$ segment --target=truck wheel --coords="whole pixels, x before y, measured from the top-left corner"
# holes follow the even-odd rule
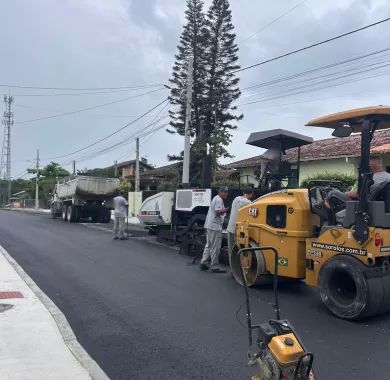
[[[109,211],[107,212],[106,212],[103,218],[103,223],[110,223],[111,219],[111,212]]]
[[[67,221],[71,223],[74,223],[75,219],[75,207],[73,206],[68,206],[67,209]]]
[[[371,289],[367,278],[364,273],[366,266],[353,257],[342,255],[338,255],[324,263],[319,275],[319,288],[322,301],[331,312],[339,318],[348,319],[357,319],[367,315],[369,310],[370,298],[382,298],[382,294],[378,294],[377,289]],[[369,314],[376,313],[373,309]],[[373,282],[372,287],[377,288]]]
[[[62,207],[62,219],[63,221],[67,221],[67,210],[68,206],[64,205]]]
[[[75,206],[77,207],[74,208],[75,220],[73,220],[77,223],[81,222],[80,221],[81,213],[80,207]]]
[[[230,256],[230,264],[231,272],[238,283],[242,285],[243,281],[242,266],[249,267],[247,271],[246,276],[248,286],[259,286],[268,284],[272,283],[273,276],[267,272],[265,259],[261,250],[257,250],[254,252],[249,252],[242,254],[239,258],[238,254],[237,254],[240,248],[236,245],[234,245],[232,252]],[[257,247],[256,243],[250,242],[249,247]]]

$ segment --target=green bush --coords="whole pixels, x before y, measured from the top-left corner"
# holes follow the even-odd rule
[[[353,186],[357,180],[358,179],[354,176],[336,172],[326,172],[322,173],[317,173],[311,176],[309,176],[303,179],[301,183],[301,187],[305,188],[308,186],[308,182],[311,181],[316,180],[337,181],[342,183],[345,189],[349,187],[349,186]]]
[[[163,180],[159,183],[157,187],[158,191],[162,192],[163,191],[175,191],[178,187],[178,179],[176,178],[172,178],[174,179],[167,179]]]
[[[212,183],[212,187],[216,187],[217,188],[221,186],[226,186],[231,189],[236,189],[240,187],[240,184],[238,180],[228,179],[222,180],[224,179],[219,179],[221,180],[216,180],[216,181]],[[241,186],[242,187],[243,187],[242,183]]]
[[[119,191],[122,191],[126,193],[126,194],[131,191],[132,187],[132,185],[129,181],[125,180],[121,180],[120,183],[119,187]]]

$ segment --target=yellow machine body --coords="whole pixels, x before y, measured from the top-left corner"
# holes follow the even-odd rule
[[[293,333],[288,333],[290,334],[281,335],[273,337],[268,346],[273,356],[281,366],[291,366],[296,365],[298,361],[305,353],[305,352],[301,346]]]
[[[277,249],[279,254],[279,275],[294,278],[306,278],[305,266],[306,254],[306,239],[311,237],[313,226],[318,218],[311,214],[308,199],[308,192],[304,189],[297,189],[268,194],[261,197],[250,205],[243,208],[239,211],[236,226],[236,242],[239,247],[260,246],[271,246]],[[274,259],[272,253],[264,251],[263,255],[265,260],[265,272],[274,273]],[[249,269],[248,278],[250,280],[251,274]],[[246,259],[252,260],[249,254]],[[245,263],[249,267],[252,263]],[[245,261],[245,256],[241,259]]]
[[[230,262],[232,274],[239,283],[243,282],[243,270],[249,286],[262,285],[270,282],[275,271],[274,252],[270,249],[260,249],[268,246],[276,250],[278,257],[278,276],[296,279],[304,279],[309,286],[317,286],[322,300],[331,312],[340,318],[355,319],[390,311],[390,187],[388,182],[374,183],[369,163],[371,141],[377,130],[390,128],[390,106],[375,106],[345,111],[310,120],[307,125],[334,129],[335,136],[345,137],[357,132],[361,133],[361,153],[358,185],[359,197],[357,201],[346,200],[345,195],[339,193],[333,183],[310,184],[308,189],[286,189],[264,195],[249,205],[239,210],[236,226],[236,245],[230,255]],[[238,257],[237,253],[240,248],[260,248],[244,252]],[[260,144],[251,138],[252,145]],[[339,213],[344,210],[344,217]]]
[[[390,250],[383,249],[381,253],[381,247],[390,247],[390,234],[387,229],[370,227],[368,240],[361,247],[353,236],[352,228],[345,228],[341,226],[335,226],[328,229],[317,237],[313,235],[314,228],[320,226],[319,217],[311,212],[308,197],[308,191],[304,189],[291,189],[265,195],[239,211],[236,226],[236,242],[238,247],[261,246],[271,246],[277,249],[279,254],[279,265],[278,272],[280,276],[305,280],[308,285],[318,286],[318,277],[322,266],[331,258],[338,254],[350,255],[368,266],[374,266],[378,257],[389,256]],[[272,274],[274,270],[274,259],[271,251],[263,251],[262,255],[265,261],[264,273]],[[250,254],[241,258],[241,266],[248,268],[247,273],[250,282],[256,274],[251,272],[252,261],[256,259]],[[375,244],[376,237],[380,237],[382,241],[380,247]]]
[[[368,267],[374,267],[378,259],[382,257],[389,257],[389,251],[381,247],[390,247],[390,233],[388,229],[369,227],[369,237],[363,246],[360,246],[353,236],[352,228],[345,228],[336,226],[329,229],[316,238],[307,239],[306,246],[306,257],[307,261],[306,276],[306,284],[317,287],[320,270],[323,265],[337,254],[350,255],[360,261]],[[375,245],[375,237],[379,237],[381,241],[380,245]]]

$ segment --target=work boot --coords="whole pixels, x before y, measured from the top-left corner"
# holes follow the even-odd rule
[[[200,269],[201,271],[205,271],[209,269],[209,266],[205,264],[201,263],[200,265]]]
[[[212,271],[210,272],[215,273],[226,273],[226,270],[219,268],[215,268],[210,270]]]
[[[119,239],[118,236],[114,236],[113,239],[114,240],[118,240]]]
[[[128,240],[128,237],[127,236],[123,236],[118,239],[120,240]]]

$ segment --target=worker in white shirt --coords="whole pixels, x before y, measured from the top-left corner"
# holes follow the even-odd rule
[[[114,204],[115,208],[114,213],[114,226],[113,231],[114,235],[113,239],[115,240],[119,239],[120,240],[124,240],[128,238],[125,235],[125,220],[127,213],[128,202],[124,197],[124,192],[120,191],[118,196],[114,197]]]
[[[229,208],[225,208],[223,200],[227,198],[228,194],[228,187],[221,187],[217,195],[212,199],[206,218],[204,227],[206,230],[206,244],[201,261],[200,268],[202,270],[208,270],[210,261],[210,268],[212,273],[224,273],[227,272],[219,267],[219,257],[222,240],[222,228],[225,215]]]
[[[229,222],[227,227],[228,237],[228,241],[229,263],[230,261],[231,253],[234,246],[235,240],[235,227],[239,210],[243,207],[251,203],[254,196],[254,188],[244,188],[242,196],[238,196],[234,199],[232,204]]]

